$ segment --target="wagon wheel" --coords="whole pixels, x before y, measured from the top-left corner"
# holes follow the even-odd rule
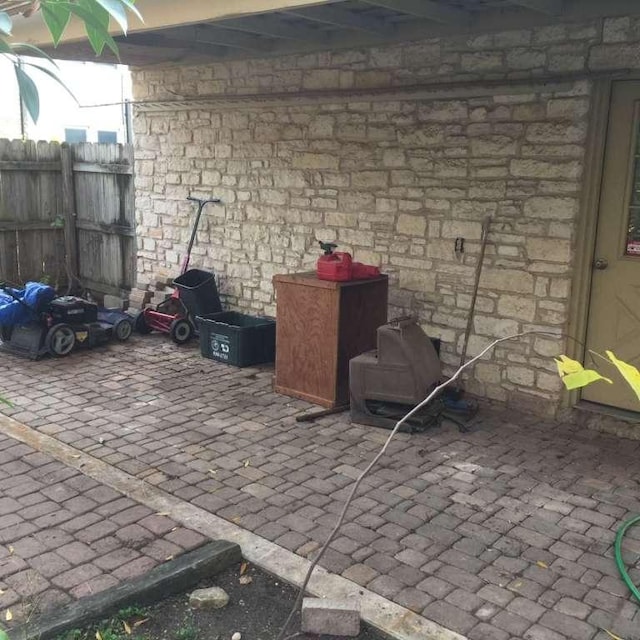
[[[76,343],[76,338],[75,333],[71,326],[64,324],[59,324],[53,326],[48,332],[45,341],[45,348],[50,354],[56,357],[62,357],[68,355],[73,349]]]
[[[170,330],[170,335],[172,339],[176,344],[180,345],[184,344],[190,340],[193,334],[193,328],[190,322],[185,319],[176,319],[171,323]]]
[[[151,333],[151,329],[148,325],[145,318],[144,311],[140,311],[140,313],[136,317],[134,323],[136,331],[141,334],[145,335]]]

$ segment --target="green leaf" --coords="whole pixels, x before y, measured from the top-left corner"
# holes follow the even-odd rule
[[[0,38],[0,54],[3,54],[10,55],[14,54],[13,48],[1,37]]]
[[[119,25],[125,35],[128,27],[126,12],[124,7],[120,0],[95,0]]]
[[[555,361],[562,381],[568,390],[572,390],[584,387],[599,380],[612,384],[611,380],[603,376],[594,370],[588,369],[584,369],[582,365],[577,361],[571,359],[564,355],[560,355]]]
[[[144,20],[141,14],[137,8],[134,3],[134,0],[120,0],[123,5],[128,9],[142,22],[144,22]]]
[[[94,51],[97,55],[101,54],[106,44],[116,56],[119,60],[119,55],[118,48],[116,43],[108,32],[109,24],[109,13],[97,4],[83,0],[78,0],[78,4],[65,3],[69,7],[71,12],[82,20],[85,24],[85,29],[91,45]]]
[[[27,73],[21,68],[20,64],[15,63],[14,67],[18,83],[20,96],[24,106],[34,122],[37,122],[39,115],[40,104],[38,91],[36,85]]]
[[[49,55],[38,47],[34,45],[27,43],[14,43],[12,46],[13,52],[20,52],[24,50],[28,53],[32,55],[44,58],[55,67],[58,68],[56,61],[52,59]]]
[[[603,376],[596,371],[590,369],[586,369],[580,372],[577,372],[563,376],[561,379],[568,391],[584,387],[594,382],[601,380],[613,385],[613,381]]]
[[[42,15],[46,25],[53,39],[54,46],[58,45],[67,26],[71,17],[71,12],[68,3],[48,2],[41,4]]]
[[[618,370],[634,392],[640,401],[640,373],[636,367],[618,359],[611,351],[604,351],[609,359]]]
[[[0,11],[0,33],[1,33],[7,36],[11,34],[12,26],[12,21],[9,15],[4,11]]]
[[[47,75],[57,82],[60,86],[66,90],[68,94],[72,97],[75,102],[78,103],[77,99],[70,89],[69,89],[58,75],[53,71],[45,67],[35,63],[22,61],[23,66],[28,66],[36,69]]]
[[[9,640],[9,637],[5,631],[0,629],[0,640]]]

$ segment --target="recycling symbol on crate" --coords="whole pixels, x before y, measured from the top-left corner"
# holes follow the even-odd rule
[[[228,337],[223,335],[213,334],[211,337],[211,350],[213,355],[217,358],[221,360],[228,360],[230,356],[230,352],[231,350]]]

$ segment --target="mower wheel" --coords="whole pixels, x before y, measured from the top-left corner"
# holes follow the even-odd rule
[[[141,334],[145,335],[151,333],[151,329],[147,323],[144,315],[144,311],[140,311],[140,313],[136,317],[134,323],[136,331]]]
[[[76,343],[76,336],[72,327],[63,323],[55,325],[49,329],[45,339],[45,348],[52,356],[61,357],[68,355],[73,349]]]
[[[133,330],[133,323],[131,320],[123,318],[114,324],[113,329],[113,334],[117,340],[123,342],[127,340],[131,337]]]
[[[176,344],[181,345],[189,341],[193,335],[193,328],[190,322],[185,319],[176,319],[171,323],[170,330],[170,335],[172,339]]]

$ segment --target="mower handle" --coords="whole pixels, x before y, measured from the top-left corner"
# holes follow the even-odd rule
[[[189,196],[187,196],[187,200],[191,201],[198,202],[201,207],[205,204],[210,203],[218,203],[222,202],[220,198],[205,199],[200,199],[195,197]]]
[[[211,203],[222,203],[220,198],[201,199],[190,196],[187,196],[187,200],[199,203],[198,204],[198,209],[196,215],[195,221],[187,248],[187,252],[182,265],[181,274],[182,276],[187,270],[189,265],[192,248],[195,240],[200,219],[202,212],[206,204]]]

